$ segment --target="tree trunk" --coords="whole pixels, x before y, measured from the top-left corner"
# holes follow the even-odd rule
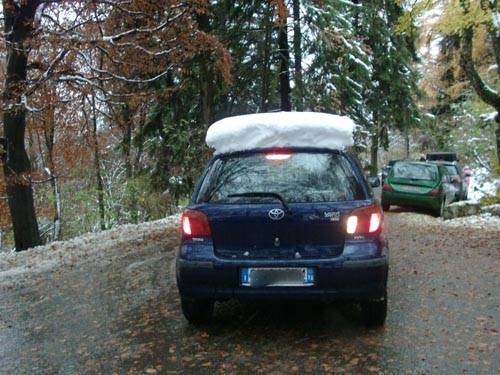
[[[57,176],[53,175],[51,179],[51,184],[53,192],[54,202],[54,214],[53,223],[52,240],[57,242],[60,238],[61,232],[61,198],[59,189]]]
[[[28,45],[32,32],[34,18],[39,1],[26,1],[19,4],[12,0],[3,0],[4,29],[6,56],[5,79],[3,93],[3,118],[4,134],[7,145],[7,154],[3,167],[6,180],[6,186],[8,201],[13,227],[16,250],[21,251],[41,244],[41,238],[39,233],[34,204],[32,183],[30,177],[30,162],[25,147],[26,115],[26,109],[23,98],[26,86],[27,68],[29,46]]]
[[[405,126],[404,134],[405,142],[405,155],[406,159],[409,159],[410,157],[410,138],[408,126],[409,125]]]
[[[205,127],[208,127],[212,122],[212,112],[213,96],[214,92],[213,87],[213,74],[210,65],[210,55],[207,53],[202,53],[200,61],[200,95],[201,117],[202,122]],[[208,14],[199,14],[197,17],[198,23],[200,30],[210,34],[210,20]]]
[[[60,239],[61,231],[61,197],[59,189],[57,176],[54,169],[55,167],[53,160],[52,148],[51,150],[50,148],[48,158],[49,162],[48,163],[50,169],[51,175],[51,179],[50,181],[52,189],[54,202],[53,230],[52,233],[52,240],[56,241]]]
[[[47,126],[44,129],[44,137],[47,150],[47,164],[50,174],[50,181],[52,189],[54,202],[54,214],[53,221],[52,240],[55,241],[59,240],[61,231],[61,198],[58,183],[57,174],[55,170],[55,167],[53,151],[55,138],[55,118],[54,107],[51,105],[47,112],[48,120]]]
[[[500,165],[500,107],[498,110],[497,108],[496,123],[496,132],[495,130],[496,137],[497,155],[497,161]]]
[[[94,151],[94,163],[96,178],[97,185],[98,203],[99,217],[101,231],[106,229],[105,218],[104,194],[103,181],[101,173],[100,160],[98,139],[97,130],[97,114],[95,96],[95,91],[92,94],[92,132]]]
[[[494,107],[497,112],[496,123],[497,123],[496,136],[496,148],[497,160],[500,164],[500,94],[488,86],[481,78],[474,65],[472,52],[473,34],[473,28],[471,27],[464,30],[461,42],[462,44],[460,54],[460,64],[475,91],[482,101]]]
[[[354,14],[353,15],[353,20],[352,25],[353,23],[354,30],[356,30],[356,34],[361,34],[359,33],[360,25],[359,20],[361,11],[357,5],[359,4],[359,0],[351,0],[352,3],[356,5],[353,10]]]
[[[99,147],[97,129],[97,114],[96,99],[95,97],[96,93],[93,89],[91,98],[92,122],[92,131],[94,154],[94,166],[95,170],[96,178],[98,201],[99,221],[101,231],[106,229],[105,213],[104,194],[104,186],[101,171]],[[102,49],[99,52],[99,69],[102,70],[103,66],[104,57]],[[100,76],[98,80],[100,87],[104,87],[103,81]],[[103,93],[105,96],[105,92],[103,89]],[[102,36],[102,29],[101,34]]]
[[[143,151],[143,148],[144,144],[143,139],[139,139],[139,143],[136,143],[137,151],[135,155],[135,158],[133,168],[136,174],[140,172],[141,168],[141,164],[140,164]],[[147,114],[147,110],[144,105],[140,110],[140,114],[138,124],[138,131],[139,135],[141,133],[143,128],[146,121]]]
[[[488,27],[488,31],[492,44],[496,63],[497,67],[496,68],[497,74],[500,74],[500,32],[498,29],[498,23],[497,25],[494,19],[491,22]],[[483,9],[484,8],[488,7],[492,13],[492,17],[497,17],[500,15],[500,11],[499,7],[498,0],[481,0]]]
[[[123,123],[123,132],[122,145],[125,162],[125,166],[126,178],[128,179],[132,178],[133,174],[133,168],[131,158],[132,134],[132,127],[133,127],[130,107],[128,103],[122,105],[121,115]]]
[[[200,71],[202,72],[200,87],[200,95],[201,109],[202,111],[201,116],[203,125],[207,127],[212,123],[212,106],[213,92],[211,80],[211,74],[210,69],[207,65],[207,58],[202,58]]]
[[[270,3],[268,3],[264,17],[263,24],[264,31],[263,54],[261,68],[261,89],[260,108],[260,112],[267,112],[269,109],[269,99],[270,77],[270,69],[271,47],[272,28],[271,11],[271,7]]]
[[[282,20],[278,30],[278,36],[279,58],[280,63],[279,76],[279,90],[281,102],[281,111],[291,111],[290,90],[291,92],[290,85],[289,60],[289,47],[287,31],[287,23],[286,18]]]
[[[378,117],[374,112],[373,116],[374,122],[374,128],[371,135],[370,159],[370,168],[371,176],[377,176],[378,170],[378,159],[379,137],[379,130]]]
[[[294,53],[294,68],[295,94],[294,94],[296,110],[299,111],[303,111],[304,95],[304,91],[302,69],[302,51],[301,44],[302,40],[301,29],[300,6],[300,0],[293,0],[294,35],[293,41]]]

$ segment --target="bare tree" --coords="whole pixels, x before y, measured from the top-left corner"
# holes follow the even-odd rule
[[[202,51],[221,49],[214,39],[198,29],[196,15],[206,12],[206,2],[184,2],[176,0],[147,1],[143,0],[60,0],[3,0],[4,41],[7,58],[5,84],[3,90],[3,125],[6,144],[6,155],[3,167],[6,178],[9,207],[13,225],[16,249],[21,250],[41,244],[34,204],[30,162],[25,146],[26,114],[47,109],[30,107],[31,95],[50,80],[60,88],[66,91],[72,99],[93,93],[92,117],[97,131],[96,116],[110,106],[123,106],[123,98],[129,96],[152,95],[151,85],[157,83]],[[113,91],[113,82],[122,82],[135,88],[128,94]],[[74,95],[69,92],[77,92],[82,94]]]
[[[25,147],[26,113],[26,81],[28,69],[29,41],[32,36],[35,16],[40,1],[34,0],[19,2],[12,0],[3,0],[6,64],[5,83],[2,96],[3,102],[3,118],[4,134],[7,145],[7,153],[5,162],[3,166],[6,179],[8,200],[14,231],[16,250],[22,250],[39,245],[41,241],[35,211],[32,184],[30,174],[30,162]]]

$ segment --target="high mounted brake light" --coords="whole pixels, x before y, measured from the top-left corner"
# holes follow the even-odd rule
[[[267,160],[277,161],[281,161],[289,159],[291,156],[291,154],[285,153],[269,153],[271,154],[266,154],[266,156],[265,156]]]
[[[202,212],[189,209],[185,209],[181,217],[181,226],[180,230],[182,239],[186,239],[196,237],[211,237],[211,232],[207,216]]]
[[[373,234],[380,233],[382,227],[383,213],[381,209],[378,205],[374,205],[370,206],[364,207],[355,210],[351,212],[346,221],[346,233],[353,235],[358,235]]]

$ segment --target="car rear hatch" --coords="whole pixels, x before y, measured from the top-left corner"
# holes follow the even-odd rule
[[[421,180],[417,180],[403,179],[391,178],[388,182],[393,191],[399,193],[403,193],[421,195],[428,195],[431,191],[437,187],[437,181]]]
[[[222,156],[214,161],[201,185],[197,200],[199,207],[207,216],[211,229],[211,233],[216,254],[221,257],[235,259],[302,259],[335,257],[342,253],[344,242],[344,234],[341,217],[343,212],[349,211],[359,205],[366,196],[353,170],[354,166],[344,154],[333,151],[292,151],[254,151],[247,154]]]
[[[323,204],[296,204],[291,207],[292,213],[285,213],[282,218],[278,219],[270,213],[285,211],[279,204],[263,204],[206,206],[201,209],[207,216],[210,224],[215,253],[222,258],[237,259],[305,259],[334,257],[340,255],[343,249],[345,235],[341,223],[341,207],[327,206]]]
[[[395,164],[387,181],[388,186],[383,187],[385,191],[393,191],[397,193],[416,195],[428,195],[439,186],[439,174],[438,169],[435,165],[431,164],[407,161],[400,161]]]

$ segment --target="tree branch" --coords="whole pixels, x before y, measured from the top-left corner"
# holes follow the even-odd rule
[[[62,61],[66,55],[68,51],[67,49],[62,49],[59,53],[50,63],[48,67],[45,72],[35,79],[35,82],[26,93],[26,96],[28,96],[32,93],[42,84],[50,78],[54,70],[58,63]]]
[[[472,53],[473,33],[473,27],[469,27],[463,31],[462,44],[460,54],[460,64],[472,86],[481,100],[499,110],[500,110],[500,94],[484,82],[477,71],[474,65]]]

